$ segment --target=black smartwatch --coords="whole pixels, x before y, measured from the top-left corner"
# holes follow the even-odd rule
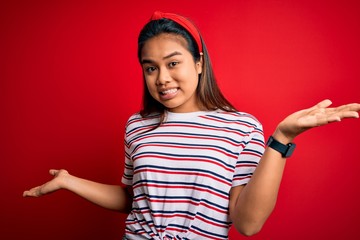
[[[281,153],[282,157],[287,158],[291,156],[296,146],[296,144],[292,143],[285,144],[287,145],[281,143],[271,136],[270,136],[266,144],[266,145],[275,150]]]

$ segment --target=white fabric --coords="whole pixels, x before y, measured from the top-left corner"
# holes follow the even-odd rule
[[[122,182],[128,185],[132,185],[134,194],[133,208],[126,221],[126,239],[227,239],[229,228],[231,224],[228,214],[229,194],[231,187],[246,184],[251,177],[264,151],[264,139],[261,124],[251,115],[239,112],[234,113],[219,111],[209,112],[175,113],[168,112],[166,120],[160,127],[150,130],[159,123],[156,115],[145,119],[137,114],[130,117],[126,126],[125,143],[125,169]]]

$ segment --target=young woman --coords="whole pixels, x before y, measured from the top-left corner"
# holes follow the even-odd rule
[[[279,123],[271,138],[265,144],[261,124],[250,114],[237,111],[222,95],[216,83],[206,47],[196,27],[187,19],[176,14],[156,12],[140,33],[138,41],[138,55],[144,78],[143,109],[129,118],[126,128],[125,143],[125,168],[122,181],[127,187],[102,184],[79,178],[69,174],[66,170],[49,170],[54,179],[44,184],[24,192],[24,196],[36,197],[62,189],[67,189],[102,207],[129,213],[126,223],[125,239],[227,239],[229,227],[233,224],[240,233],[248,236],[258,233],[274,208],[286,160],[291,154],[295,146],[292,142],[296,136],[308,129],[344,119],[359,117],[360,104],[350,104],[334,108],[329,108],[331,101],[325,100],[310,108],[292,114]]]

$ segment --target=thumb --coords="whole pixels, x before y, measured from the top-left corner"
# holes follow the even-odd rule
[[[55,176],[56,176],[59,171],[60,170],[50,169],[49,171],[50,175]]]
[[[322,101],[315,105],[314,108],[324,108],[329,107],[332,103],[332,101],[328,99],[326,99]]]

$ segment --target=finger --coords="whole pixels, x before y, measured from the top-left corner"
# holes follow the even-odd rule
[[[320,103],[315,106],[314,106],[312,111],[308,112],[311,114],[318,115],[325,114],[328,116],[336,115],[336,114],[342,118],[358,118],[359,114],[356,112],[360,111],[360,104],[355,103],[343,105],[338,107],[332,108],[315,108],[321,106],[325,106]]]
[[[325,116],[321,117],[318,117],[317,122],[317,126],[325,125],[326,124],[335,122],[339,122],[343,119],[350,118],[359,118],[359,114],[356,112],[349,111],[347,112],[341,112],[330,115]]]
[[[360,104],[356,103],[350,103],[352,104],[348,104],[340,106],[337,108],[335,108],[339,111],[352,111],[356,112],[360,111]]]
[[[353,104],[349,104],[349,110],[359,112],[360,110],[360,104],[356,103],[351,103]]]
[[[340,112],[335,114],[329,117],[337,117],[341,119],[348,118],[359,118],[359,114],[358,112],[350,111],[343,111],[345,112]]]
[[[324,100],[318,103],[312,107],[308,108],[306,112],[312,114],[310,113],[317,112],[322,109],[325,109],[331,105],[332,103],[329,99],[325,99],[327,100]]]
[[[329,107],[332,103],[331,100],[327,99],[324,100],[315,105],[315,108],[325,108]]]
[[[328,117],[326,121],[328,122],[326,123],[339,122],[341,121],[341,118],[338,116],[334,116],[336,115]]]
[[[38,197],[42,195],[41,192],[41,187],[39,186],[37,187],[35,187],[27,191],[24,191],[23,194],[24,197]]]
[[[56,175],[59,171],[60,170],[50,169],[49,172],[52,176],[56,176]]]

